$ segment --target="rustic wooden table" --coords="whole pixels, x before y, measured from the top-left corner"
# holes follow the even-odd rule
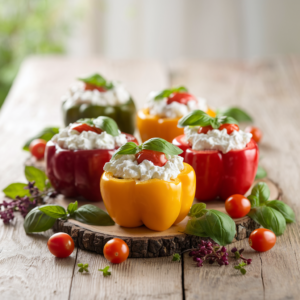
[[[170,85],[185,85],[194,93],[206,97],[212,106],[237,105],[246,109],[255,118],[255,122],[264,132],[263,140],[260,146],[262,159],[261,164],[267,169],[270,178],[279,183],[284,192],[284,200],[293,207],[297,216],[300,211],[298,188],[300,180],[299,172],[300,164],[300,61],[293,57],[246,64],[240,63],[189,61],[179,61],[166,66],[154,61],[111,61],[99,58],[80,60],[74,58],[54,57],[32,57],[24,62],[17,78],[0,114],[0,160],[0,189],[12,182],[24,181],[23,164],[28,154],[21,150],[24,141],[42,128],[49,125],[62,125],[60,110],[60,97],[77,75],[98,71],[110,78],[117,78],[124,81],[136,100],[138,107],[142,106],[150,90],[161,89]],[[106,278],[97,270],[109,264],[102,256],[77,249],[66,259],[56,259],[48,252],[46,244],[47,240],[53,232],[50,230],[44,234],[26,235],[22,227],[23,219],[19,216],[9,225],[5,226],[0,221],[0,299],[194,299],[299,299],[300,287],[298,283],[300,278],[299,223],[288,226],[284,235],[278,238],[275,248],[266,253],[255,253],[249,246],[246,239],[229,246],[244,247],[248,257],[253,259],[253,263],[247,267],[247,274],[243,277],[232,266],[222,267],[207,265],[201,268],[196,268],[194,263],[186,253],[181,262],[172,262],[170,257],[149,259],[128,259],[124,264],[111,266],[112,275]],[[89,264],[89,274],[81,274],[76,271],[78,262]]]

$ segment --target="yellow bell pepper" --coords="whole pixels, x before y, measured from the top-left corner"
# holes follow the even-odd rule
[[[137,181],[133,179],[122,179],[114,178],[111,173],[105,172],[103,173],[100,184],[101,192],[105,206],[109,214],[116,223],[124,227],[137,227],[144,225],[152,230],[159,231],[163,231],[180,222],[185,218],[189,211],[194,199],[196,179],[194,169],[189,165],[184,162],[184,168],[176,179],[170,182],[158,179],[152,179],[145,181]]]
[[[174,138],[180,135],[184,135],[184,128],[177,128],[178,121],[182,118],[164,118],[156,116],[150,115],[147,109],[143,109],[137,112],[137,127],[139,131],[142,142],[151,139],[149,138],[159,137],[164,139],[168,141],[168,142],[172,142]],[[215,118],[216,114],[213,110],[209,109],[208,108],[207,114]]]

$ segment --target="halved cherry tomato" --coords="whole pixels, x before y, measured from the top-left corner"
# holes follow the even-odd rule
[[[113,238],[106,243],[103,250],[104,255],[106,259],[115,264],[118,264],[124,262],[128,257],[129,253],[129,249],[127,244],[121,239],[117,238]]]
[[[219,129],[220,131],[224,129],[228,130],[227,131],[227,134],[231,134],[234,131],[239,131],[239,126],[236,124],[223,124],[219,127],[218,131]]]
[[[46,140],[40,139],[34,139],[30,144],[29,149],[32,155],[38,159],[43,159],[44,157],[45,150],[47,142]]]
[[[255,250],[260,252],[264,252],[269,250],[274,247],[274,246],[276,242],[276,235],[270,230],[264,228],[260,228],[255,230],[250,234],[249,239],[249,245]]]
[[[59,258],[65,258],[71,255],[74,249],[74,242],[70,235],[61,232],[55,234],[50,237],[47,243],[48,248],[51,253],[55,256]]]
[[[162,152],[155,151],[151,150],[144,149],[136,154],[136,158],[138,162],[138,164],[142,163],[142,161],[147,160],[151,161],[154,165],[161,167],[165,165],[167,162],[168,161],[165,154]]]
[[[262,132],[259,128],[252,126],[248,126],[245,130],[245,132],[248,132],[252,134],[252,137],[256,143],[259,143],[262,137]]]
[[[194,96],[188,93],[176,92],[172,94],[173,95],[169,97],[167,101],[167,104],[171,104],[173,102],[178,102],[178,103],[187,105],[188,102],[192,100],[197,101],[197,98]]]
[[[247,215],[249,212],[251,208],[251,204],[249,200],[245,197],[243,195],[235,194],[226,199],[225,204],[225,208],[230,217],[235,218],[241,218]]]
[[[104,92],[107,90],[103,87],[99,87],[95,85],[91,84],[85,83],[85,90],[95,90],[95,89],[99,91],[100,92]]]
[[[207,134],[207,132],[213,130],[213,127],[210,125],[202,127],[201,126],[198,130],[198,134]]]
[[[99,134],[103,131],[101,129],[94,126],[91,126],[87,124],[83,123],[75,123],[75,124],[71,126],[70,130],[75,130],[79,132],[80,133],[84,131],[92,131]]]

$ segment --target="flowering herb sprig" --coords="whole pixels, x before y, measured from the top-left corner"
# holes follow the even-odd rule
[[[244,275],[246,274],[246,269],[244,268],[246,265],[250,265],[252,263],[252,259],[248,259],[243,256],[242,254],[244,251],[244,249],[243,248],[239,250],[238,251],[237,247],[235,247],[231,249],[231,252],[234,253],[235,258],[238,260],[242,260],[239,264],[239,265],[233,267],[238,270]]]

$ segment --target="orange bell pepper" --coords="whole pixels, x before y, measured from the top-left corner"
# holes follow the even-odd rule
[[[185,218],[189,211],[194,199],[196,178],[193,168],[184,162],[184,168],[175,180],[171,181],[166,181],[158,179],[152,179],[145,181],[137,181],[133,179],[122,179],[114,178],[111,173],[104,172],[101,179],[100,186],[104,204],[109,214],[118,225],[125,227],[137,227],[144,225],[150,229],[157,231],[163,231],[180,222]]]
[[[164,139],[168,141],[168,142],[172,142],[174,138],[180,135],[184,135],[184,129],[177,127],[178,122],[182,117],[176,118],[164,118],[156,116],[150,115],[147,109],[143,109],[137,112],[137,127],[139,131],[142,142],[151,139],[149,138],[159,137]],[[207,114],[215,118],[216,114],[213,110],[209,109],[208,108]]]

